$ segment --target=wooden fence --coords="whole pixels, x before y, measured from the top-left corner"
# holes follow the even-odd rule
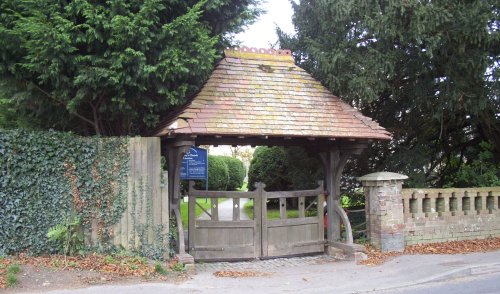
[[[114,234],[112,237],[113,244],[117,246],[121,246],[126,249],[136,249],[142,245],[146,245],[166,246],[168,241],[169,213],[167,178],[166,172],[162,172],[160,146],[160,138],[154,137],[137,137],[135,138],[130,138],[129,144],[130,168],[128,178],[128,189],[127,208],[121,219],[113,228]],[[158,244],[160,242],[165,244]]]

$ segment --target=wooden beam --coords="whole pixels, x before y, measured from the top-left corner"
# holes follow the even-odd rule
[[[360,154],[364,148],[368,148],[369,144],[368,140],[364,140],[349,141],[348,139],[312,137],[294,137],[288,136],[284,137],[262,136],[251,137],[241,136],[221,136],[218,138],[212,135],[208,136],[201,136],[199,135],[195,138],[191,138],[189,134],[172,139],[166,139],[162,141],[162,149],[166,146],[201,145],[212,145],[217,146],[221,145],[236,146],[243,146],[247,145],[252,147],[259,146],[298,146],[306,148],[311,151],[318,152],[325,152],[330,150],[333,148],[337,148],[344,153],[355,154]]]

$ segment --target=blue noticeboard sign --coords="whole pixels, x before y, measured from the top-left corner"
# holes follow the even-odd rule
[[[208,182],[208,154],[207,150],[200,148],[192,146],[189,150],[184,156],[181,165],[180,172],[180,176],[181,180],[204,180]]]

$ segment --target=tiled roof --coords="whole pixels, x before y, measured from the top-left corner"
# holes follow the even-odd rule
[[[389,132],[332,94],[309,74],[295,64],[289,50],[271,50],[248,48],[237,48],[225,51],[225,58],[221,60],[199,93],[165,120],[155,132],[157,136],[170,136],[178,134],[210,135],[255,136],[337,138],[391,139]]]

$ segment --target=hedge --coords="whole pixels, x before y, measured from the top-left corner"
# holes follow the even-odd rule
[[[253,190],[256,182],[262,182],[266,184],[266,191],[277,191],[296,190],[316,188],[318,180],[322,180],[324,177],[323,167],[319,159],[313,156],[308,155],[306,151],[302,148],[296,147],[286,148],[285,147],[260,147],[256,148],[250,165],[248,174],[249,188]]]
[[[229,177],[229,170],[227,164],[221,156],[216,156],[208,155],[208,186],[209,190],[218,191],[226,191],[227,189]]]
[[[288,166],[285,149],[281,147],[257,147],[255,151],[249,167],[248,178],[248,186],[249,190],[255,190],[255,182],[262,182],[266,184],[266,190],[269,191],[290,190],[291,182],[286,177],[286,170]]]
[[[91,219],[97,219],[99,228],[99,239],[105,243],[110,233],[109,228],[119,220],[126,207],[128,161],[127,142],[125,138],[92,138],[76,136],[72,134],[49,131],[38,132],[22,130],[0,130],[0,255],[24,252],[32,254],[57,252],[57,244],[46,239],[48,229],[71,217],[79,217],[85,229],[89,227]]]
[[[242,187],[243,185],[244,180],[245,176],[245,170],[243,162],[236,158],[228,156],[222,156],[221,158],[224,160],[228,167],[229,177],[227,186],[227,190],[230,191],[234,191]]]
[[[222,156],[208,155],[208,189],[214,191],[233,191],[241,187],[242,187],[245,175],[245,171],[243,163],[239,160],[235,158],[227,156]],[[201,190],[205,190],[205,182],[201,180],[197,180],[195,186],[196,189]],[[182,185],[185,190],[188,186],[187,181],[183,181]]]

